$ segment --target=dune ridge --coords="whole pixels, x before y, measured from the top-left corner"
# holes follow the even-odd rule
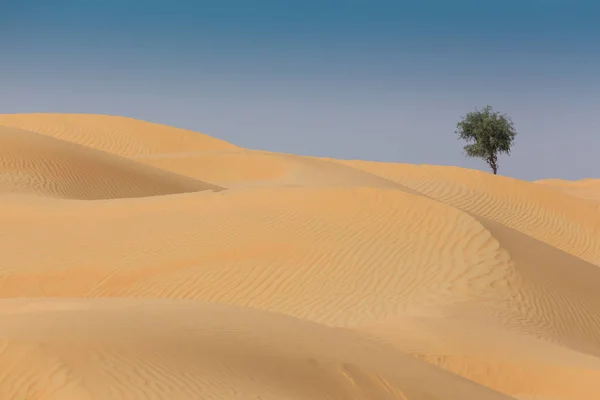
[[[590,399],[600,395],[600,211],[596,201],[555,188],[556,183],[527,182],[460,168],[327,159],[245,149],[198,133],[126,118],[97,115],[24,114],[0,116],[0,219],[0,398],[93,399],[291,398],[440,400],[459,399]]]
[[[147,122],[127,117],[104,115],[35,113],[37,114],[2,114],[0,125],[29,131],[79,144],[125,157],[137,155],[144,155],[183,152],[198,150],[231,150],[239,147],[225,141],[195,132],[183,129],[169,127],[161,124]]]

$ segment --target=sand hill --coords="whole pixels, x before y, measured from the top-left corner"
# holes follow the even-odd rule
[[[25,114],[0,117],[0,399],[64,400],[79,399],[361,399],[444,400],[467,399],[587,400],[600,397],[600,187],[594,180],[572,183],[551,181],[527,182],[459,168],[326,159],[244,149],[203,134],[122,117],[93,115]]]

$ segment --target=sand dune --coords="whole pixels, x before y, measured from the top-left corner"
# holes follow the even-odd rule
[[[238,147],[227,142],[199,133],[187,130],[175,128],[125,117],[102,115],[60,114],[6,114],[0,115],[0,126],[17,128],[76,143],[107,152],[123,156],[145,155],[196,151],[237,149]]]
[[[395,399],[588,399],[600,396],[600,211],[598,203],[542,182],[532,183],[459,168],[324,159],[243,149],[201,134],[125,118],[105,116],[26,114],[0,116],[0,164],[3,174],[0,183],[0,397],[44,399],[128,398]]]
[[[0,359],[4,368],[0,369],[0,395],[4,398],[31,398],[33,392],[40,398],[63,399],[224,399],[366,399],[441,399],[476,398],[499,400],[508,398],[389,348],[368,341],[350,332],[260,311],[206,303],[140,300],[67,300],[33,299],[29,300],[4,300],[0,312],[3,322],[0,328]]]
[[[225,185],[230,189],[252,186],[306,186],[315,187],[350,186],[388,188],[398,188],[398,184],[373,175],[344,166],[336,162],[288,154],[243,149],[239,150],[209,151],[162,154],[147,156],[138,156],[132,157],[135,161],[167,170],[176,173]]]
[[[410,188],[422,194],[476,215],[492,219],[600,266],[600,208],[598,204],[556,190],[546,185],[535,184],[501,176],[491,177],[487,173],[454,167],[445,167],[422,165],[391,164],[359,161],[339,161],[339,162],[393,181]]]
[[[487,386],[506,393],[552,398],[585,399],[598,392],[597,384],[600,380],[600,349],[599,342],[600,312],[598,308],[600,301],[596,283],[600,278],[600,268],[493,221],[484,221],[484,225],[511,256],[515,274],[510,283],[512,294],[485,307],[481,305],[452,309],[450,319],[442,319],[437,315],[405,315],[380,321],[358,328],[413,355]]]
[[[548,179],[546,180],[540,180],[535,182],[537,183],[547,185],[574,196],[593,201],[600,201],[600,179],[585,179],[577,181],[569,181],[554,179]]]
[[[30,194],[63,198],[95,200],[131,197],[142,197],[208,190],[222,190],[223,188],[140,164],[127,159],[69,142],[48,137],[28,131],[0,126],[0,194]]]

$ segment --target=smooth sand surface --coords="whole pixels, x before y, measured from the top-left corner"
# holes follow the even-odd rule
[[[600,179],[584,179],[577,181],[568,181],[556,179],[537,180],[537,183],[549,185],[550,186],[563,191],[574,196],[593,201],[600,202]]]
[[[405,400],[504,399],[600,399],[600,195],[598,183],[527,182],[462,168],[325,159],[246,149],[197,133],[122,117],[91,115],[27,114],[0,117],[0,399],[401,399]]]

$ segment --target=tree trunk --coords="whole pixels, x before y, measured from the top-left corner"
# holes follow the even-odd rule
[[[494,175],[498,174],[497,173],[498,167],[497,159],[497,155],[496,154],[492,154],[488,160],[488,162],[490,166],[492,169]]]

